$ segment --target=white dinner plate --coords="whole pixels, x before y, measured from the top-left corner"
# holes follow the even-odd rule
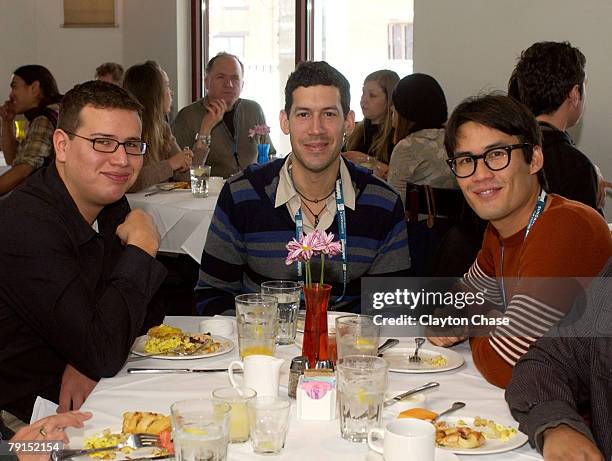
[[[415,347],[394,347],[383,353],[383,357],[387,362],[389,366],[389,371],[404,373],[430,373],[441,372],[455,369],[461,366],[465,362],[462,355],[450,349],[436,346],[430,344],[426,344],[419,349],[419,356],[426,359],[419,363],[414,363],[409,361],[409,357],[414,354]],[[446,358],[446,365],[440,366],[433,365],[426,360],[431,359],[440,355]]]
[[[221,336],[212,335],[213,340],[220,342],[221,346],[220,349],[214,352],[208,353],[202,351],[189,355],[180,356],[174,355],[158,354],[152,355],[145,352],[144,348],[145,344],[148,339],[148,335],[144,335],[137,338],[132,349],[132,354],[140,356],[148,356],[152,358],[170,360],[189,360],[213,357],[225,354],[233,350],[234,346],[233,342],[231,340]]]
[[[503,419],[486,417],[480,416],[481,418],[490,419],[498,423],[517,429],[516,435],[505,442],[498,439],[487,439],[485,443],[480,447],[472,449],[450,448],[442,447],[440,448],[458,454],[480,455],[501,453],[513,450],[522,446],[528,441],[528,436],[519,431],[517,424]],[[460,415],[443,417],[438,421],[444,421],[450,424],[456,424],[460,419],[475,430],[482,430],[473,425],[475,417]],[[483,430],[486,437],[486,430]]]
[[[155,187],[160,190],[165,191],[172,191],[183,192],[188,191],[186,192],[191,192],[191,187],[187,188],[180,188],[176,187],[176,183],[174,182],[166,182],[158,184]]]
[[[459,458],[452,452],[438,448],[436,448],[434,455],[434,461],[459,461]],[[385,461],[382,455],[378,453],[373,451],[369,451],[366,457],[366,461]]]

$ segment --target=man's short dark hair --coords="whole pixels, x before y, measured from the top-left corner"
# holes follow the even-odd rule
[[[210,59],[207,64],[205,68],[205,73],[206,75],[210,73],[214,64],[214,62],[218,59],[222,57],[229,57],[234,59],[239,63],[241,70],[242,75],[244,78],[244,65],[236,55],[225,52],[219,52],[219,53]]]
[[[521,101],[537,116],[544,114],[550,114],[556,111],[567,98],[574,85],[578,85],[582,96],[585,77],[585,71],[586,59],[583,53],[568,42],[538,42],[523,51],[509,82],[509,93]]]
[[[120,109],[137,112],[140,117],[142,116],[142,105],[128,92],[124,89],[114,84],[108,82],[96,80],[92,80],[75,86],[74,88],[67,92],[62,101],[58,118],[58,128],[70,132],[74,132],[78,129],[80,122],[80,112],[86,106],[91,106],[100,109]]]
[[[296,69],[289,77],[285,89],[285,112],[289,114],[293,101],[293,92],[299,87],[307,87],[319,85],[330,86],[336,87],[339,91],[340,95],[341,106],[343,111],[343,116],[345,119],[350,110],[350,85],[347,79],[336,69],[324,61],[308,61],[299,63]]]
[[[473,122],[509,135],[517,137],[520,143],[528,143],[534,146],[542,146],[541,130],[534,116],[526,106],[512,97],[496,93],[492,93],[487,95],[468,98],[458,105],[451,115],[445,127],[445,146],[448,156],[452,157],[456,150],[458,133],[462,125],[469,122]],[[522,149],[525,161],[531,163],[534,149],[526,147]],[[543,188],[548,189],[543,169],[537,173],[539,183]]]
[[[124,68],[120,64],[112,62],[106,62],[97,67],[95,77],[99,78],[105,75],[111,75],[113,81],[121,85],[123,80],[124,72]]]

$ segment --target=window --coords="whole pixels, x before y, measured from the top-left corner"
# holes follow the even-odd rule
[[[412,60],[413,36],[413,23],[392,23],[388,25],[388,53],[389,59],[396,60]]]
[[[221,50],[238,56],[244,56],[245,50],[245,34],[240,34],[222,33],[213,36],[211,40],[211,49]]]

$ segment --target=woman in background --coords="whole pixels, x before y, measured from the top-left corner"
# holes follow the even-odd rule
[[[402,199],[406,204],[406,188],[408,183],[446,189],[459,189],[455,178],[446,162],[447,157],[444,145],[444,125],[448,116],[446,100],[443,90],[434,78],[425,74],[416,73],[405,77],[398,83],[392,95],[393,105],[393,121],[395,146],[389,166],[388,183],[399,192]]]
[[[348,139],[346,146],[347,151],[343,155],[354,163],[363,165],[373,170],[378,177],[386,178],[389,161],[394,147],[393,138],[391,98],[394,89],[400,77],[392,70],[379,70],[368,75],[364,82],[360,103],[364,117],[364,121],[358,123]]]
[[[62,96],[59,92],[56,81],[50,71],[41,65],[26,65],[14,70],[10,85],[11,90],[8,99],[0,108],[0,117],[2,121],[2,149],[4,153],[6,164],[13,166],[10,170],[0,176],[0,195],[5,194],[13,189],[35,170],[50,163],[53,158],[53,150],[52,137],[57,124],[59,106]],[[25,138],[18,139],[14,129],[15,117],[19,114],[23,114],[30,124],[27,133],[18,133]]]
[[[148,61],[143,64],[131,66],[125,73],[123,87],[135,96],[144,108],[142,117],[143,123],[143,139],[147,144],[147,149],[144,160],[144,164],[137,180],[129,192],[134,192],[171,179],[185,181],[189,179],[188,172],[193,160],[193,153],[189,148],[181,149],[178,145],[165,118],[172,102],[172,94],[166,74],[155,61]]]

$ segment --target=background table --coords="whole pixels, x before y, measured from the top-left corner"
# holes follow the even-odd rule
[[[128,362],[122,371],[115,377],[101,380],[81,409],[91,411],[95,414],[82,430],[69,430],[68,435],[80,435],[108,428],[120,431],[123,411],[150,411],[168,414],[170,405],[175,401],[192,398],[210,398],[212,389],[230,385],[227,373],[138,375],[129,375],[126,371],[127,367],[192,368],[227,367],[230,361],[238,359],[237,342],[234,334],[235,349],[227,354],[206,359],[186,360],[158,360],[149,358]],[[464,401],[468,406],[456,414],[476,415],[502,421],[513,421],[503,397],[504,391],[487,383],[474,368],[469,349],[465,343],[453,348],[464,356],[466,363],[456,370],[441,373],[409,374],[389,373],[389,389],[400,392],[431,381],[439,381],[440,387],[427,392],[427,407],[435,411],[442,411],[456,401]],[[348,442],[340,437],[339,420],[329,421],[300,421],[296,419],[296,408],[294,400],[291,410],[289,431],[284,449],[277,456],[263,456],[254,454],[250,442],[229,445],[228,460],[266,459],[271,460],[302,460],[365,461],[368,451],[367,445]],[[543,459],[526,444],[520,448],[504,454],[460,456],[460,460],[489,461],[502,459],[511,461]],[[276,356],[286,359],[281,375],[280,395],[286,395],[287,390],[288,368],[291,358],[299,354],[299,349],[293,345],[277,347]],[[180,327],[186,331],[197,331],[202,317],[166,317],[166,323]],[[389,413],[393,407],[385,411],[389,418],[395,417]]]
[[[139,208],[151,214],[156,224],[161,237],[160,252],[189,254],[198,264],[200,261],[206,237],[212,218],[218,195],[211,195],[205,198],[196,198],[192,196],[190,190],[177,190],[160,192],[148,197],[144,196],[152,190],[147,190],[139,193],[127,194],[128,200],[132,209]]]

